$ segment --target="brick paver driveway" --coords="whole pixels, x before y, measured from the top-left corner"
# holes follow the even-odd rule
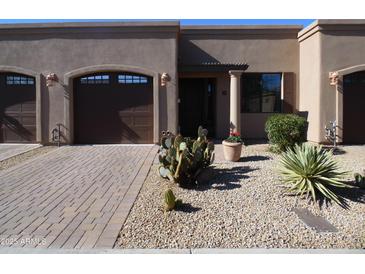
[[[47,154],[0,172],[0,246],[25,247],[50,248],[112,248],[125,219],[133,203],[148,172],[157,150],[157,146],[65,146]]]

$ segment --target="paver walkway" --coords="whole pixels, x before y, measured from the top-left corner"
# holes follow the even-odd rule
[[[14,156],[21,154],[39,147],[42,145],[38,144],[0,144],[0,161],[2,161]]]
[[[157,151],[157,146],[116,146],[99,145],[95,146],[70,146],[62,147],[45,155],[0,172],[0,246],[48,248],[112,248],[117,238],[118,234],[141,187]]]

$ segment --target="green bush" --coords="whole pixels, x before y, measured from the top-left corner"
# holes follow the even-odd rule
[[[284,151],[288,148],[292,148],[296,144],[300,144],[306,141],[306,136],[307,128],[308,124],[305,118],[299,116],[294,114],[274,114],[267,119],[265,126],[265,130],[268,136],[269,141],[271,145],[271,149],[277,152]]]
[[[306,195],[311,198],[314,202],[317,200],[317,196],[320,195],[324,198],[333,201],[342,206],[346,203],[335,192],[337,188],[345,188],[350,186],[344,183],[343,178],[349,172],[340,171],[338,163],[334,159],[331,151],[326,151],[321,147],[317,147],[307,144],[303,144],[301,145],[295,145],[294,148],[290,148],[281,155],[279,170],[282,178],[282,182],[286,184],[290,193],[297,195]]]

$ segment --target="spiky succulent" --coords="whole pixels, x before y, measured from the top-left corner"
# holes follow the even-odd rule
[[[288,184],[288,191],[297,195],[302,195],[306,194],[316,201],[318,195],[323,195],[324,198],[335,202],[341,206],[343,202],[337,194],[333,191],[336,188],[344,188],[350,186],[343,182],[343,177],[348,172],[340,171],[338,163],[334,159],[331,151],[327,151],[322,148],[306,144],[301,145],[297,145],[283,153],[281,157],[279,170],[281,174],[283,183]]]

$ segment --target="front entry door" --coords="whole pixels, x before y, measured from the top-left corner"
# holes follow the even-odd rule
[[[215,117],[214,113],[215,107],[215,78],[181,78],[179,81],[179,119],[180,133],[184,136],[193,137],[197,137],[197,130],[200,125],[208,129],[209,133],[208,136],[211,138],[215,136]]]

